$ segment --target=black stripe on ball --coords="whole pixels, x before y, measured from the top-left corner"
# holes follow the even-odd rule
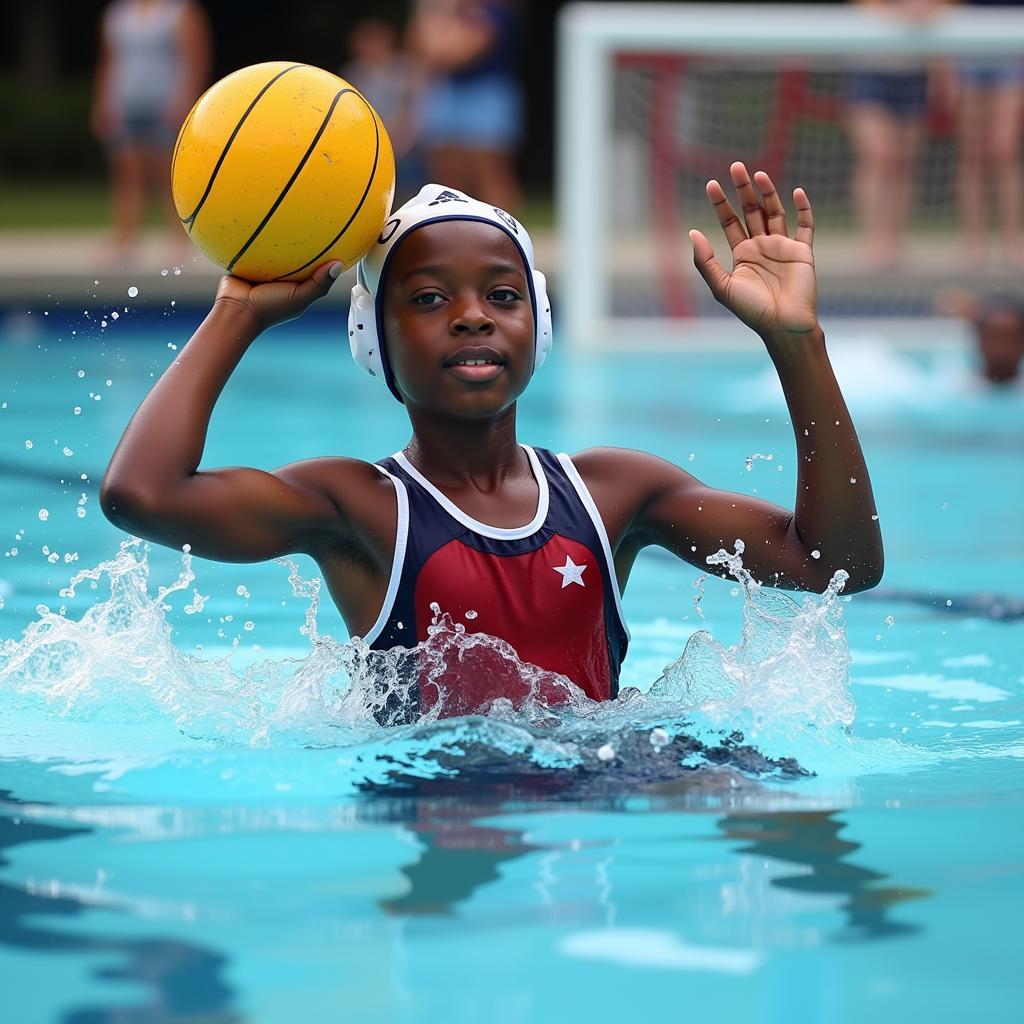
[[[180,218],[182,223],[190,235],[195,221],[210,193],[214,184],[215,180],[233,142],[243,125],[260,100],[273,84],[284,75],[291,71],[304,66],[301,63],[287,67],[278,73],[263,86],[249,105],[231,133],[216,163],[204,192],[195,209],[188,217]]]
[[[298,268],[279,276],[276,280],[289,277],[306,269],[315,263],[337,243],[348,229],[361,210],[365,202],[376,175],[380,152],[380,131],[377,118],[371,106],[360,93],[354,92],[355,96],[366,106],[371,115],[375,130],[375,148],[373,161],[368,180],[361,196],[354,210],[345,223],[332,240],[313,257]]]
[[[296,180],[310,157],[328,125],[331,117],[341,97],[347,93],[356,93],[352,88],[342,88],[335,96],[319,128],[289,179],[260,223],[249,238],[227,266],[227,271],[232,272],[235,265],[253,243],[274,214]]]

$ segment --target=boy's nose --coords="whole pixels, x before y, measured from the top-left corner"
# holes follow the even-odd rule
[[[451,321],[450,328],[453,333],[460,334],[481,334],[488,335],[492,334],[495,328],[495,324],[488,312],[481,304],[474,302],[466,302],[457,309]]]

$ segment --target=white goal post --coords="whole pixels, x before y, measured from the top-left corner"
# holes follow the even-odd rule
[[[895,19],[884,10],[855,5],[611,3],[570,3],[560,12],[557,79],[556,200],[561,252],[558,308],[559,334],[570,344],[581,348],[673,342],[699,335],[706,307],[643,310],[643,315],[614,307],[615,274],[643,248],[648,273],[660,267],[659,231],[690,260],[685,230],[697,204],[663,213],[658,206],[657,184],[646,171],[635,172],[635,163],[649,158],[615,142],[615,124],[625,100],[619,95],[616,76],[636,56],[648,82],[659,64],[678,57],[728,72],[729,67],[814,64],[823,75],[862,64],[877,67],[910,59],[1016,58],[1024,55],[1024,11],[949,5],[929,21],[913,24]],[[662,119],[673,133],[692,113],[685,106],[694,89],[679,84],[677,67],[674,87],[679,95]],[[631,210],[641,211],[648,225],[630,239]],[[716,177],[726,177],[731,157],[726,139]],[[955,231],[955,207],[946,197],[943,223]],[[776,181],[784,195],[802,180]],[[722,253],[723,242],[715,236],[716,252]],[[633,161],[634,174],[623,173]]]

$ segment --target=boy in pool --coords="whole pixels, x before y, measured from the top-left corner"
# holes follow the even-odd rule
[[[849,573],[848,593],[875,586],[883,573],[882,543],[862,450],[828,359],[816,312],[812,210],[803,189],[794,191],[798,227],[790,238],[784,207],[768,175],[730,167],[743,215],[737,215],[718,181],[706,188],[732,252],[733,270],[726,272],[703,233],[690,232],[695,263],[716,298],[762,337],[782,381],[795,434],[799,469],[794,512],[749,496],[718,491],[655,455],[613,448],[590,449],[570,458],[520,445],[516,437],[516,403],[552,344],[544,277],[534,270],[532,245],[522,226],[506,213],[439,185],[427,186],[387,222],[378,242],[360,264],[350,315],[350,340],[357,363],[381,377],[409,414],[413,434],[407,448],[377,465],[340,457],[306,460],[269,472],[243,467],[199,471],[208,424],[217,398],[245,351],[264,330],[299,314],[328,290],[341,265],[325,263],[307,282],[254,284],[225,275],[210,314],[146,397],[124,434],[103,480],[101,505],[112,522],[144,538],[215,559],[245,563],[302,551],[316,560],[349,630],[375,649],[410,648],[425,640],[438,606],[467,628],[506,640],[524,661],[567,677],[594,701],[614,698],[628,637],[619,599],[639,551],[655,543],[695,565],[739,537],[745,541],[744,563],[756,578],[771,585],[821,591],[840,567]],[[443,715],[470,712],[498,697],[523,698],[525,683],[492,661],[468,658],[459,672],[445,674]],[[440,696],[437,685],[414,689],[414,713],[432,708]],[[556,685],[541,689],[551,702],[566,692]]]

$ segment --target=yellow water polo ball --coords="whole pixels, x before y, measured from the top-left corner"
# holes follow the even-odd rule
[[[183,226],[196,246],[216,264],[249,281],[302,280],[327,261],[338,260],[348,269],[362,256],[378,236],[388,216],[394,191],[395,165],[391,144],[380,118],[363,96],[343,79],[320,68],[293,62],[267,62],[243,68],[218,81],[195,104],[179,132],[171,162],[172,196]]]

